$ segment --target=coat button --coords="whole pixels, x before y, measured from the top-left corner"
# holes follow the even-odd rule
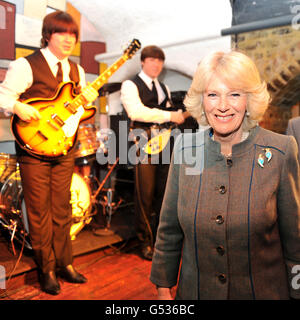
[[[225,252],[225,251],[224,247],[220,245],[220,246],[217,247],[216,250],[221,256],[223,256]]]
[[[220,186],[219,189],[219,193],[221,194],[225,194],[227,190],[225,186]]]
[[[221,283],[226,283],[227,279],[225,274],[220,274],[219,273],[218,278]]]
[[[218,215],[215,220],[217,224],[221,224],[224,223],[224,219],[222,215]]]
[[[231,158],[227,158],[226,161],[227,166],[232,167],[233,163],[232,159]]]

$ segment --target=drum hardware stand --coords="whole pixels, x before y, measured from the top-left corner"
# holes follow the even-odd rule
[[[12,223],[13,230],[11,235],[11,239],[10,239],[14,255],[16,255],[15,247],[13,242],[15,234],[15,233],[17,226],[17,222],[15,221],[11,221],[13,220],[9,221]]]
[[[113,213],[119,206],[122,203],[123,199],[119,199],[121,200],[116,204],[115,205],[112,201],[113,194],[113,189],[111,188],[107,189],[107,194],[108,195],[104,196],[104,201],[99,201],[102,206],[103,210],[103,214],[106,218],[106,224],[105,228],[101,228],[94,231],[94,234],[97,235],[102,236],[106,236],[114,234],[114,233],[115,232],[110,229],[111,225],[111,217]],[[92,203],[96,203],[96,198],[102,189],[107,180],[116,166],[119,160],[119,158],[116,159],[116,160],[101,183],[96,191],[91,198],[92,198]]]
[[[16,231],[18,226],[18,222],[12,219],[9,220],[10,224],[9,223],[8,225],[6,220],[1,218],[1,214],[0,216],[0,223],[3,227],[3,228],[8,230],[10,234],[10,239],[12,250],[14,255],[16,255],[16,252],[14,242],[15,237],[17,241],[24,243],[26,242],[27,247],[30,249],[32,249],[31,244],[27,243],[29,242],[24,239],[27,235],[25,229],[19,230],[20,234],[21,234],[23,239],[22,240],[16,236]]]
[[[19,256],[16,262],[7,279],[6,284],[6,288],[3,295],[2,293],[0,296],[0,299],[4,297],[9,297],[9,295],[7,293],[9,284],[14,273],[17,268],[22,257],[24,248],[25,246],[25,242],[28,242],[25,240],[25,236],[27,235],[25,230],[24,228],[21,232],[23,235],[21,251],[20,250]],[[15,233],[17,226],[17,222],[10,219],[10,221],[12,224],[10,226],[6,225],[3,221],[2,222],[0,218],[0,223],[6,228],[11,229],[13,224],[13,232],[11,238],[11,242],[14,255],[16,255],[16,253],[13,241]],[[30,244],[30,248],[32,249],[31,246]]]
[[[107,174],[99,186],[95,193],[91,196],[92,202],[93,203],[97,202],[96,201],[96,198],[102,189],[107,180],[116,166],[119,160],[119,158],[116,158],[116,160],[112,166],[111,167]]]
[[[1,188],[0,201],[0,224],[4,229],[8,231],[10,235],[10,239],[12,250],[14,255],[16,255],[15,245],[14,240],[16,240],[23,245],[25,245],[29,250],[33,250],[29,239],[27,239],[28,235],[25,224],[22,223],[23,215],[22,210],[17,208],[20,206],[20,197],[22,189],[18,183],[17,188],[18,189],[16,194],[10,194],[13,201],[17,200],[17,204],[13,202],[11,207],[3,203],[4,194],[2,194],[4,187],[11,186],[9,178],[10,176],[19,177],[20,173],[19,168],[19,164],[17,161],[14,171],[10,172]],[[5,170],[9,168],[9,163],[7,163],[5,169]],[[13,181],[19,181],[17,179]],[[4,175],[2,173],[1,177]],[[13,198],[16,197],[17,199]]]
[[[0,219],[0,222],[5,229],[8,229],[11,235],[10,242],[11,242],[11,246],[13,251],[13,254],[16,255],[15,247],[14,244],[13,240],[14,240],[15,233],[17,226],[17,222],[10,219],[10,225],[6,224],[2,221]]]
[[[106,227],[102,229],[98,229],[94,231],[95,236],[96,235],[103,236],[113,235],[114,233],[114,231],[110,229],[111,223],[112,209],[113,211],[112,200],[112,193],[113,191],[110,187],[107,191],[107,196],[105,196],[105,201],[102,201],[100,202],[103,207],[103,213],[106,218]]]
[[[0,222],[5,229],[8,229],[11,235],[10,239],[12,250],[14,255],[16,255],[16,252],[14,242],[15,233],[17,228],[17,222],[11,219],[10,220],[10,225],[6,224],[1,220],[0,221]]]

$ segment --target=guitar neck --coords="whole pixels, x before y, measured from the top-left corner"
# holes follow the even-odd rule
[[[89,85],[91,86],[98,91],[107,81],[111,76],[114,72],[115,72],[128,60],[128,56],[126,55],[124,55],[120,58],[107,69],[95,80]]]
[[[99,77],[95,79],[92,83],[87,86],[90,86],[94,88],[94,89],[98,91],[107,81],[114,72],[115,72],[129,59],[127,55],[124,55],[120,58],[107,69],[102,73],[101,73]],[[83,95],[84,94],[80,94],[74,98],[71,103],[76,109],[83,105],[93,101],[87,101]]]

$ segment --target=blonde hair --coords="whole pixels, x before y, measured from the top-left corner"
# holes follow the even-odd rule
[[[243,53],[236,51],[232,51],[227,53],[221,52],[215,52],[205,56],[198,66],[193,78],[191,86],[188,91],[184,101],[187,111],[197,120],[200,125],[208,125],[204,112],[203,103],[203,95],[212,77],[221,77],[228,87],[245,92],[247,95],[247,116],[244,117],[243,124],[243,130],[246,131],[256,126],[263,116],[270,102],[270,96],[267,90],[266,82],[262,82],[257,68],[253,61]]]

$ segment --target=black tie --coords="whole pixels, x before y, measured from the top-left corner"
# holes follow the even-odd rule
[[[57,65],[58,65],[58,69],[56,77],[57,80],[60,84],[63,80],[62,67],[61,62],[58,62]]]
[[[154,98],[156,98],[156,102],[158,103],[158,95],[156,87],[154,81],[152,81],[152,93]]]

